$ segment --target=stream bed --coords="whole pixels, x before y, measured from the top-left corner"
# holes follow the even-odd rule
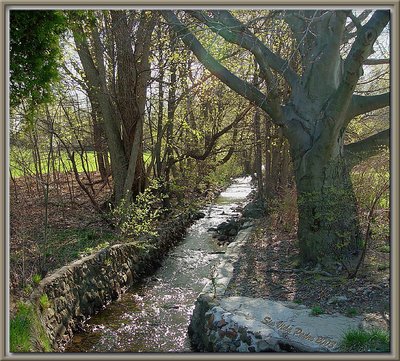
[[[75,334],[70,344],[66,347],[65,352],[69,353],[82,352],[192,352],[187,331],[194,305],[198,295],[210,279],[211,267],[219,262],[226,248],[218,246],[217,240],[212,238],[213,233],[208,230],[231,218],[239,215],[236,208],[244,206],[247,201],[247,197],[252,190],[251,183],[251,177],[242,177],[236,179],[225,191],[220,194],[213,204],[201,210],[207,215],[193,224],[182,241],[168,253],[159,269],[139,284],[133,286],[118,300],[110,304],[103,310],[86,322],[87,331]]]

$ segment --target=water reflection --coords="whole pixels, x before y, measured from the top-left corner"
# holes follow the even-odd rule
[[[91,331],[75,335],[65,352],[192,352],[187,334],[187,329],[197,295],[203,288],[208,281],[211,266],[218,262],[223,250],[212,237],[208,229],[238,214],[237,207],[242,205],[251,191],[250,177],[239,178],[218,197],[215,203],[204,210],[207,215],[210,210],[209,216],[199,220],[189,228],[187,235],[183,241],[169,253],[156,273],[145,280],[140,284],[133,287],[117,301],[111,304],[104,310],[90,319],[87,324]]]

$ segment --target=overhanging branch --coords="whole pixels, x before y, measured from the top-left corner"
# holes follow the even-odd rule
[[[373,156],[378,154],[384,147],[388,147],[390,143],[390,129],[385,129],[387,130],[382,131],[363,140],[344,146],[344,154],[346,159],[351,167]]]
[[[191,11],[190,13],[199,20],[207,25],[212,31],[221,36],[227,41],[250,51],[255,57],[260,67],[264,73],[270,73],[269,67],[270,67],[282,75],[287,80],[291,87],[295,87],[298,80],[296,73],[290,68],[289,64],[273,52],[262,42],[242,23],[227,10],[221,10],[219,11],[211,11],[214,15],[215,20],[207,16],[203,13],[199,11]]]
[[[366,59],[363,64],[366,65],[375,65],[390,64],[390,59],[386,58],[382,59]]]
[[[189,49],[193,52],[198,59],[208,70],[225,84],[240,95],[247,99],[254,104],[258,106],[269,114],[275,123],[279,125],[284,125],[284,120],[281,106],[274,103],[271,103],[269,99],[253,85],[241,79],[232,73],[207,52],[199,41],[191,32],[177,17],[172,10],[161,10],[162,15]]]
[[[351,102],[346,115],[347,123],[356,116],[362,114],[388,106],[389,106],[390,102],[390,92],[371,96],[365,96],[353,95],[351,101]]]
[[[215,144],[220,137],[229,131],[239,123],[253,107],[252,105],[248,105],[244,110],[235,117],[234,121],[219,131],[214,134],[211,138],[206,149],[203,154],[198,154],[194,152],[188,152],[187,155],[188,156],[197,160],[205,160],[210,154]]]

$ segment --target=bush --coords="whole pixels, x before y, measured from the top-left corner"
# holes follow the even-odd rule
[[[162,183],[156,179],[151,182],[144,192],[140,193],[136,198],[134,202],[128,202],[124,198],[118,206],[111,211],[112,223],[118,228],[123,239],[131,238],[136,239],[145,236],[158,236],[156,229],[157,222],[164,211],[162,207],[162,201],[166,196],[162,191]]]

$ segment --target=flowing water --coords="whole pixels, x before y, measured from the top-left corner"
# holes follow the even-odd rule
[[[246,202],[246,198],[252,190],[250,183],[251,177],[242,177],[235,180],[233,184],[220,194],[214,203],[203,210],[207,216],[195,222],[188,230],[186,237],[167,256],[158,270],[139,284],[132,287],[117,301],[110,304],[98,314],[94,316],[87,322],[88,332],[76,334],[64,352],[192,352],[188,338],[187,331],[196,298],[209,280],[212,265],[218,263],[221,258],[225,248],[219,246],[208,229],[216,226],[226,220],[238,215],[237,208]]]

